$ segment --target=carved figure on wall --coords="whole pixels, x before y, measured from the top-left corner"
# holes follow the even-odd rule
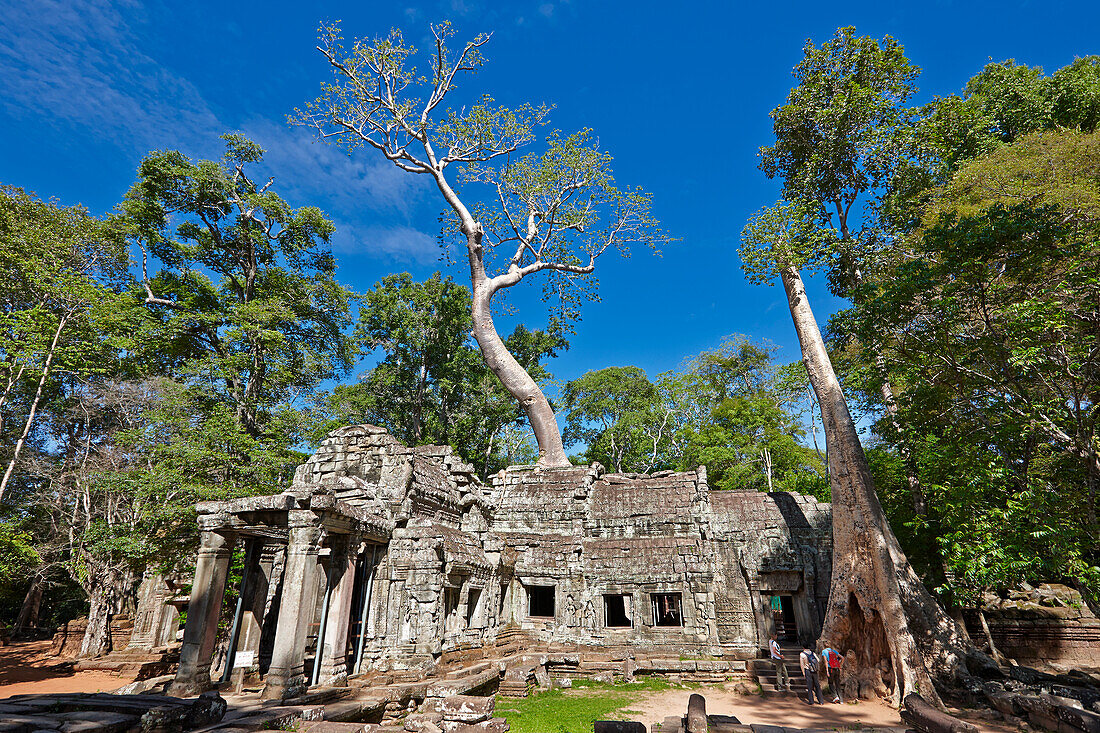
[[[591,600],[587,600],[584,609],[584,628],[591,630],[595,628],[596,624],[596,615],[594,607]]]
[[[418,604],[412,596],[407,597],[403,617],[401,638],[406,641],[410,641],[414,639],[416,635],[416,623],[418,619]]]
[[[572,595],[568,595],[566,600],[565,609],[565,624],[569,627],[576,627],[579,623],[579,610],[574,600]]]

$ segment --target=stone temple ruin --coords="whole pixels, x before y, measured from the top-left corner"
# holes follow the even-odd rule
[[[559,661],[576,666],[587,649],[637,671],[664,668],[687,674],[744,669],[744,661],[755,657],[773,628],[794,641],[818,636],[828,596],[831,555],[830,506],[798,494],[710,491],[705,470],[647,475],[607,474],[599,466],[552,469],[518,466],[499,472],[486,486],[448,446],[407,447],[381,429],[363,424],[335,430],[297,471],[291,488],[282,494],[198,504],[201,541],[177,674],[168,694],[193,694],[210,687],[218,628],[232,552],[243,541],[245,561],[240,590],[219,679],[229,680],[233,672],[262,685],[265,698],[294,697],[313,685],[341,686],[351,674],[407,670],[429,673],[453,660],[473,661],[510,642],[530,651],[572,649]]]

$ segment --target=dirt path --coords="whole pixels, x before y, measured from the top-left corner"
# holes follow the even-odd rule
[[[683,716],[686,712],[688,699],[693,692],[705,696],[708,714],[729,715],[735,716],[744,724],[757,723],[796,728],[852,729],[865,728],[896,728],[900,731],[906,728],[897,710],[879,701],[861,701],[855,704],[827,704],[810,706],[803,698],[790,693],[768,693],[764,695],[740,695],[722,686],[710,686],[697,689],[677,689],[640,694],[638,698],[617,712],[624,718],[649,725],[661,722],[668,716]],[[978,726],[979,730],[995,733],[1012,733],[1015,729],[1004,725],[977,719],[967,714],[962,717]]]
[[[621,711],[625,717],[648,725],[663,721],[665,717],[685,715],[689,696],[696,692],[706,697],[707,714],[734,715],[744,724],[756,723],[803,728],[904,727],[897,711],[881,703],[864,701],[854,705],[828,704],[810,706],[801,698],[789,693],[772,693],[765,696],[755,695],[740,695],[721,686],[714,686],[697,689],[676,689],[644,694]]]
[[[134,681],[132,677],[114,675],[102,672],[73,672],[72,660],[49,656],[50,641],[35,641],[0,647],[0,698],[21,694],[111,691]]]

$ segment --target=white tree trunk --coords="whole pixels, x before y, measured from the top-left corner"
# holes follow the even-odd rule
[[[857,658],[855,669],[863,687],[889,696],[896,706],[906,694],[916,692],[935,704],[940,704],[931,676],[956,674],[971,649],[956,626],[920,582],[890,528],[875,491],[873,480],[856,430],[797,269],[789,268],[780,273],[809,377],[822,412],[832,494],[833,538],[834,554],[830,598],[822,637],[824,642],[844,652],[855,650]]]
[[[34,422],[44,389],[45,384],[52,369],[52,364],[60,337],[72,311],[69,311],[62,316],[51,342],[42,370],[35,395],[23,430],[17,442],[10,460],[0,484],[0,503],[2,503],[4,493],[16,466],[20,455]]]
[[[546,467],[566,467],[571,465],[566,455],[555,415],[547,399],[538,385],[509,352],[496,330],[491,311],[492,298],[498,290],[511,284],[500,285],[497,279],[490,280],[486,277],[482,257],[481,232],[479,227],[467,237],[471,272],[473,333],[486,364],[510,394],[519,402],[527,415],[539,448],[538,465]]]

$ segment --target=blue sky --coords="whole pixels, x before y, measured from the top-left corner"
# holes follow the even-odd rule
[[[379,36],[398,26],[417,47],[427,47],[428,23],[451,18],[461,39],[492,30],[487,66],[466,88],[491,92],[500,103],[545,102],[556,105],[552,126],[567,131],[590,126],[614,157],[617,181],[653,192],[655,214],[678,241],[658,258],[640,250],[630,260],[608,257],[598,264],[601,300],[586,306],[571,347],[551,368],[562,381],[603,366],[635,364],[656,375],[734,332],[769,339],[782,347],[782,359],[797,359],[797,344],[780,289],[745,283],[737,256],[738,235],[750,213],[776,199],[778,187],[756,169],[758,147],[772,142],[768,112],[785,98],[806,37],[822,43],[840,25],[855,25],[860,34],[897,37],[921,69],[919,101],[956,91],[988,61],[1011,58],[1052,71],[1079,56],[1100,53],[1100,5],[1095,2],[873,2],[869,3],[587,2],[580,0],[397,2],[147,2],[0,0],[0,181],[101,212],[109,210],[132,184],[137,163],[148,150],[173,148],[197,158],[220,156],[219,133],[240,130],[264,145],[277,190],[295,205],[320,205],[339,227],[334,242],[342,281],[362,292],[387,273],[407,270],[422,278],[441,267],[436,239],[441,200],[425,182],[362,150],[351,158],[285,123],[287,113],[314,96],[327,71],[314,47],[318,21],[342,19],[345,36]],[[534,281],[509,301],[532,327],[544,322]],[[840,305],[813,282],[810,293],[821,321]],[[454,265],[444,271],[464,283],[468,273]]]

